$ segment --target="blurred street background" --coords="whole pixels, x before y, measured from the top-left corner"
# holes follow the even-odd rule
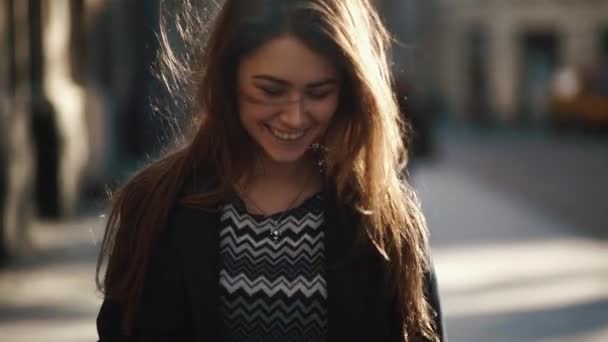
[[[396,89],[402,111],[415,130],[409,175],[419,193],[428,220],[449,342],[506,341],[608,341],[608,0],[584,1],[376,0],[379,9],[397,40],[393,54]],[[185,116],[176,107],[170,116],[164,109],[167,97],[151,70],[156,55],[159,14],[158,0],[0,0],[0,342],[96,341],[95,319],[102,299],[94,284],[95,262],[102,234],[109,193],[176,138]]]

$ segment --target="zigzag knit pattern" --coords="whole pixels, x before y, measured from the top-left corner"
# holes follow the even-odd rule
[[[321,204],[321,194],[309,198],[296,208],[267,217],[248,213],[242,201],[238,199],[224,206],[221,218],[220,244],[221,262],[220,274],[222,329],[223,340],[228,342],[245,341],[324,341],[327,331],[327,290],[324,271],[324,236],[323,225],[324,217]],[[281,232],[280,240],[274,241],[269,233],[274,229],[272,219],[280,219],[276,224]]]

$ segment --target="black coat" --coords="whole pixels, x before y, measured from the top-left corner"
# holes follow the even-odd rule
[[[215,211],[178,207],[173,212],[149,263],[142,301],[133,337],[122,336],[120,327],[121,311],[118,304],[109,300],[104,300],[97,319],[97,328],[101,342],[133,341],[219,341],[220,318],[219,313],[219,211]],[[328,327],[329,341],[377,341],[397,342],[400,322],[394,308],[392,299],[386,293],[383,261],[373,248],[352,248],[354,240],[352,215],[346,215],[326,201],[326,220],[325,244],[326,258],[326,278],[328,290]],[[443,334],[439,299],[434,272],[428,272],[425,278],[425,289],[433,309],[437,312],[436,321],[441,338]]]

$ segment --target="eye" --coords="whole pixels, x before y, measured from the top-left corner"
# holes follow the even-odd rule
[[[307,93],[307,96],[312,99],[317,100],[321,100],[326,98],[333,93],[333,89],[327,90],[328,89],[315,90],[317,89],[313,90],[309,90]]]
[[[278,97],[283,95],[284,94],[284,90],[283,88],[273,87],[265,87],[259,86],[261,87],[258,87],[262,92],[265,95],[271,97]]]

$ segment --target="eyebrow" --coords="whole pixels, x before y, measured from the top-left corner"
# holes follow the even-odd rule
[[[255,79],[268,81],[280,84],[286,86],[291,86],[290,82],[273,76],[267,75],[255,75],[251,78]],[[306,85],[306,88],[315,88],[327,85],[336,84],[338,83],[337,79],[333,78],[326,79],[310,83]]]

